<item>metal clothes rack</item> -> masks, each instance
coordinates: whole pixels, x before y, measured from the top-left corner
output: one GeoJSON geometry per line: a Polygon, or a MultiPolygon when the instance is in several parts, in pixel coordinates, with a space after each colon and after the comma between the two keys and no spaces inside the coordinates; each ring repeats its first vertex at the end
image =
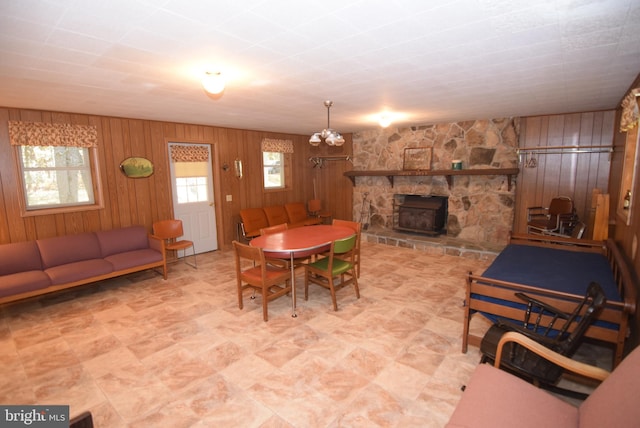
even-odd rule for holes
{"type": "Polygon", "coordinates": [[[313,163],[313,168],[323,168],[325,161],[348,161],[354,163],[349,155],[344,155],[342,156],[315,156],[309,157],[309,161],[313,163]]]}
{"type": "Polygon", "coordinates": [[[537,160],[531,155],[564,154],[598,153],[610,153],[614,152],[614,146],[610,145],[604,146],[600,145],[594,146],[579,146],[573,145],[571,146],[547,146],[523,148],[518,148],[516,152],[519,158],[519,162],[524,164],[525,168],[535,168],[537,165],[537,160]],[[523,162],[523,156],[525,160],[523,162]]]}

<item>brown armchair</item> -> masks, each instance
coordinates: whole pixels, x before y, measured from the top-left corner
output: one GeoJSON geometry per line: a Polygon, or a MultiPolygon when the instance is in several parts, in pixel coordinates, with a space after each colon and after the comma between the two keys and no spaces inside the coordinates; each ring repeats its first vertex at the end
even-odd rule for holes
{"type": "Polygon", "coordinates": [[[640,420],[640,407],[637,403],[637,397],[640,392],[640,347],[635,349],[610,373],[601,368],[585,364],[565,357],[516,332],[508,332],[499,341],[495,365],[499,366],[505,344],[515,342],[561,366],[566,370],[581,376],[603,382],[577,407],[502,370],[488,364],[479,364],[465,388],[462,396],[446,426],[450,428],[468,427],[481,428],[510,428],[516,426],[520,428],[573,428],[627,427],[636,426],[640,420]]]}

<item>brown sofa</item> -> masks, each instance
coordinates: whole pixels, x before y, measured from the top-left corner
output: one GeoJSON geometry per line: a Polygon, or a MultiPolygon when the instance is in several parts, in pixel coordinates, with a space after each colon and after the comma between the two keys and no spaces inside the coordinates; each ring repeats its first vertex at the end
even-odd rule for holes
{"type": "Polygon", "coordinates": [[[0,303],[4,303],[68,288],[133,272],[154,268],[162,268],[165,280],[167,271],[164,241],[148,234],[144,226],[132,226],[124,228],[71,235],[0,245],[0,303]]]}
{"type": "Polygon", "coordinates": [[[583,428],[624,427],[638,426],[640,419],[640,407],[637,403],[637,398],[640,393],[640,346],[632,351],[610,374],[602,369],[574,361],[553,352],[519,333],[511,332],[504,335],[500,346],[509,341],[515,341],[573,372],[602,382],[589,396],[586,400],[577,407],[508,373],[488,364],[479,364],[467,385],[460,401],[446,426],[450,428],[463,427],[472,428],[531,427],[560,428],[579,427],[583,428]]]}
{"type": "Polygon", "coordinates": [[[251,208],[240,210],[241,221],[240,226],[240,231],[243,237],[249,239],[260,235],[260,229],[285,223],[291,228],[299,227],[308,225],[321,224],[321,219],[317,216],[310,216],[307,211],[305,204],[300,202],[284,204],[283,205],[271,206],[260,208],[251,208]]]}

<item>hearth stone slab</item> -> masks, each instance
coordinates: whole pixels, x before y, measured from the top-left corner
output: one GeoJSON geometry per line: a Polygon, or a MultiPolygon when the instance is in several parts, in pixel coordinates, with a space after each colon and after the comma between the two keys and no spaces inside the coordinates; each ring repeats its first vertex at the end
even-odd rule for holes
{"type": "Polygon", "coordinates": [[[378,229],[368,229],[362,231],[362,239],[366,242],[370,242],[400,247],[409,248],[419,251],[424,251],[430,254],[443,254],[463,257],[472,259],[492,261],[502,250],[506,246],[490,243],[480,243],[468,241],[456,238],[452,238],[445,235],[434,237],[411,233],[407,233],[378,229]]]}

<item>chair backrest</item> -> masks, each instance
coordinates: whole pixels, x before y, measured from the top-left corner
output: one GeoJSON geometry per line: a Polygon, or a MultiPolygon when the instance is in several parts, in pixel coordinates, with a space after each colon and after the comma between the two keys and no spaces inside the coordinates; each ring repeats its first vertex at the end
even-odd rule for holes
{"type": "Polygon", "coordinates": [[[560,328],[554,326],[560,311],[554,313],[554,317],[548,325],[543,327],[539,325],[541,319],[540,310],[535,307],[541,307],[534,302],[530,301],[528,305],[524,322],[524,326],[539,334],[552,338],[548,345],[553,350],[566,356],[571,356],[577,349],[586,331],[595,319],[606,303],[606,299],[603,291],[600,285],[595,282],[591,282],[588,287],[584,298],[575,308],[571,314],[565,314],[566,318],[563,324],[560,328]],[[531,314],[536,317],[536,323],[529,323],[531,314]]]}
{"type": "Polygon", "coordinates": [[[635,347],[612,372],[589,396],[579,407],[579,428],[620,427],[638,426],[640,419],[640,407],[637,401],[637,397],[640,392],[640,347],[635,347]]]}
{"type": "Polygon", "coordinates": [[[549,215],[554,216],[565,214],[572,214],[574,210],[574,205],[572,199],[568,197],[564,196],[559,196],[553,198],[550,203],[548,211],[549,215]]]}
{"type": "Polygon", "coordinates": [[[288,225],[287,223],[283,223],[281,224],[260,229],[260,234],[263,235],[271,234],[288,230],[288,225]]]}
{"type": "Polygon", "coordinates": [[[357,239],[357,235],[353,235],[346,238],[335,240],[333,244],[333,254],[342,254],[347,253],[353,250],[355,246],[357,239]]]}
{"type": "Polygon", "coordinates": [[[334,226],[352,228],[356,233],[357,238],[356,243],[356,248],[359,249],[360,247],[361,231],[362,227],[361,223],[353,221],[343,220],[337,219],[333,219],[332,224],[334,226]]]}
{"type": "Polygon", "coordinates": [[[284,206],[278,205],[276,206],[271,206],[263,208],[265,214],[268,221],[268,226],[272,226],[284,223],[289,223],[290,221],[284,206]]]}
{"type": "Polygon", "coordinates": [[[353,221],[343,220],[337,219],[333,219],[332,224],[334,226],[352,228],[358,235],[361,231],[361,223],[353,221]]]}
{"type": "Polygon", "coordinates": [[[258,236],[260,229],[269,226],[268,220],[263,209],[261,208],[248,208],[240,210],[240,216],[243,224],[245,235],[248,237],[258,236]]]}
{"type": "Polygon", "coordinates": [[[290,223],[297,223],[305,221],[308,217],[308,213],[304,203],[300,202],[295,203],[288,203],[284,206],[290,223]]]}
{"type": "Polygon", "coordinates": [[[158,237],[162,239],[175,239],[182,236],[184,234],[182,221],[177,219],[172,219],[170,220],[164,220],[153,223],[153,234],[158,237]]]}
{"type": "Polygon", "coordinates": [[[595,319],[606,303],[604,292],[599,284],[595,282],[591,282],[588,287],[585,297],[572,313],[561,330],[559,337],[560,343],[557,350],[564,355],[570,356],[575,352],[580,344],[580,341],[589,327],[595,319]],[[574,329],[567,335],[568,328],[577,321],[577,323],[574,329]]]}
{"type": "Polygon", "coordinates": [[[265,266],[265,259],[264,254],[262,248],[258,247],[254,247],[249,245],[244,244],[234,240],[232,243],[234,248],[234,252],[236,264],[236,271],[239,276],[242,272],[242,259],[253,263],[247,265],[248,268],[253,268],[258,265],[265,266]]]}

